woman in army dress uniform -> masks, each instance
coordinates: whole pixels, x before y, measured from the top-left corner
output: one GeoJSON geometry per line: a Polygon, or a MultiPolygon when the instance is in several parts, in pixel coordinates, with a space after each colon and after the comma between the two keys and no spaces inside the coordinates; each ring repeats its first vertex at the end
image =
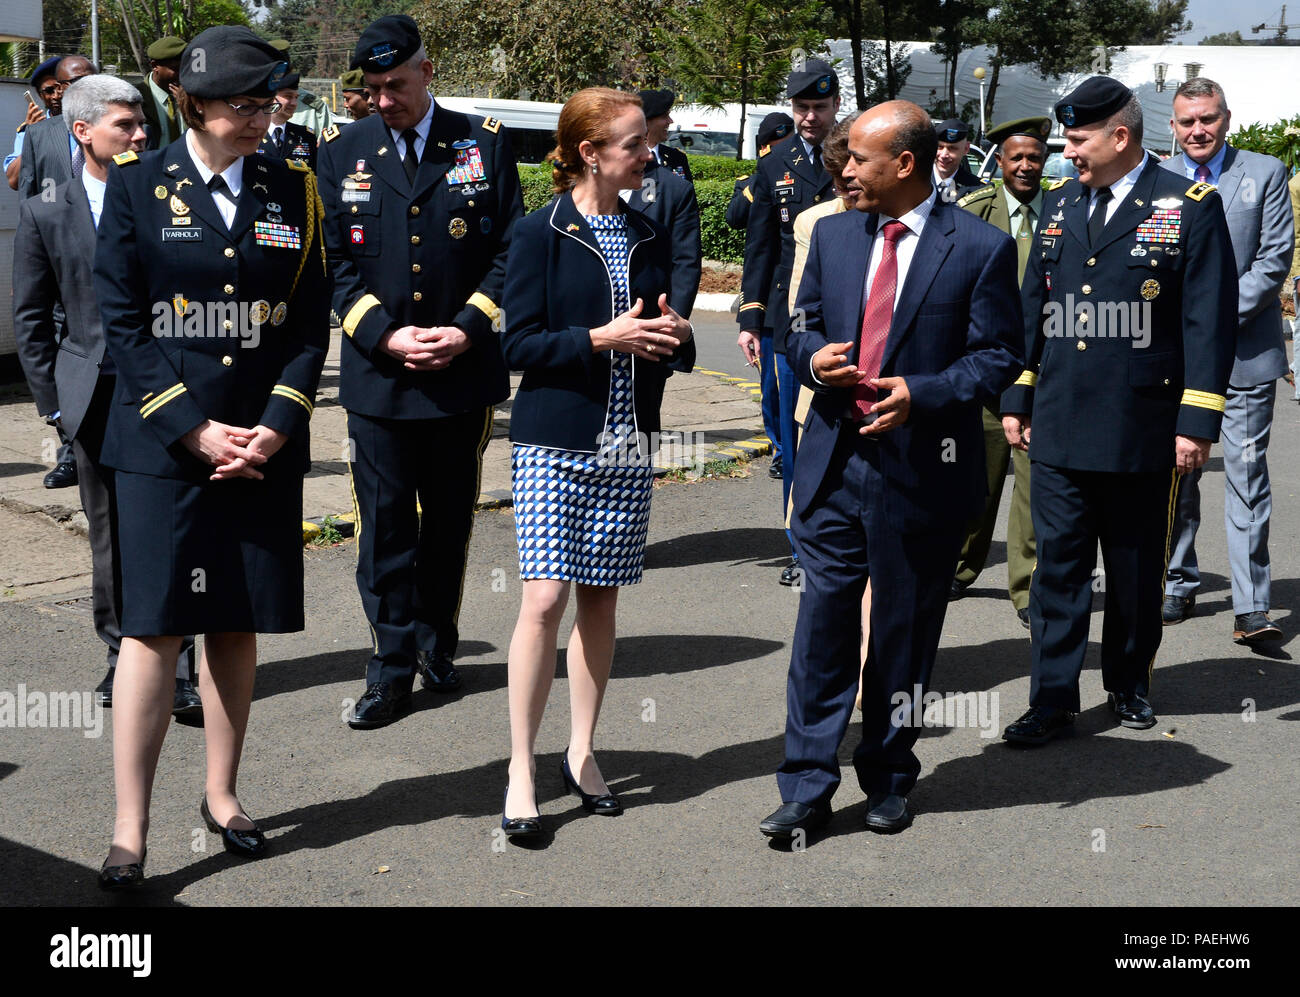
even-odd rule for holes
{"type": "Polygon", "coordinates": [[[115,830],[99,881],[106,889],[134,886],[142,881],[151,790],[171,707],[173,666],[181,634],[205,633],[199,680],[206,721],[207,774],[200,814],[230,852],[251,857],[264,853],[265,840],[236,797],[236,779],[252,695],[258,632],[296,632],[304,628],[301,546],[301,481],[309,463],[308,424],[328,342],[328,294],[320,232],[321,210],[312,173],[256,155],[286,65],[279,54],[246,27],[221,26],[199,33],[182,55],[180,107],[189,129],[182,139],[157,152],[123,154],[110,174],[96,255],[95,279],[108,346],[119,375],[103,451],[104,463],[116,469],[123,635],[114,700],[115,830]]]}
{"type": "Polygon", "coordinates": [[[502,303],[508,321],[501,345],[508,366],[525,373],[512,409],[513,490],[524,597],[508,655],[512,754],[502,827],[510,836],[541,833],[535,790],[534,745],[554,675],[557,635],[572,583],[577,584],[577,617],[567,653],[572,732],[561,768],[564,782],[590,814],[619,814],[622,806],[604,782],[593,755],[594,730],[612,662],[618,586],[640,582],[664,383],[672,370],[690,371],[696,354],[690,324],[668,305],[673,247],[667,230],[621,202],[619,190],[639,188],[650,155],[640,98],[601,87],[577,92],[562,108],[552,160],[555,200],[515,224],[502,303]]]}

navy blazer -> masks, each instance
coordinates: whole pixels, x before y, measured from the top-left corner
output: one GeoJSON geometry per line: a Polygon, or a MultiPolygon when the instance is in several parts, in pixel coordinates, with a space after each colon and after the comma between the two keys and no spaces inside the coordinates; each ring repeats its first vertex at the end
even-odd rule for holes
{"type": "MultiPolygon", "coordinates": [[[[924,227],[898,298],[880,374],[905,378],[911,398],[910,416],[905,424],[873,438],[885,484],[881,511],[892,527],[911,532],[964,523],[981,507],[987,488],[980,406],[1011,385],[1023,365],[1023,338],[1015,245],[1009,236],[971,214],[937,199],[924,227]]],[[[804,312],[805,322],[791,324],[786,353],[797,377],[816,392],[800,444],[798,469],[792,489],[793,513],[802,517],[824,491],[839,485],[831,460],[842,434],[841,421],[851,403],[851,391],[816,383],[809,366],[815,351],[831,342],[859,341],[863,315],[865,279],[878,216],[851,211],[821,218],[813,228],[810,249],[796,304],[804,312]]]]}
{"type": "MultiPolygon", "coordinates": [[[[523,378],[511,409],[510,438],[515,443],[594,453],[600,451],[610,395],[611,351],[593,352],[589,331],[614,319],[614,294],[608,269],[592,230],[574,205],[571,193],[565,192],[515,224],[507,265],[502,305],[507,324],[500,343],[509,369],[523,371],[523,378]]],[[[642,318],[657,318],[659,295],[670,292],[673,268],[671,239],[666,229],[634,209],[628,209],[629,303],[643,300],[642,318]]],[[[696,357],[693,337],[664,359],[652,362],[632,357],[632,379],[639,455],[645,456],[657,449],[659,414],[665,382],[674,369],[689,373],[696,357]]]]}

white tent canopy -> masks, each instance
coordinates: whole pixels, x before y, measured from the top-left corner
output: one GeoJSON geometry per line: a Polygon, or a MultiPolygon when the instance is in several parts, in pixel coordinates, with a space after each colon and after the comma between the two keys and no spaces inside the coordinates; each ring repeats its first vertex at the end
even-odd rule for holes
{"type": "MultiPolygon", "coordinates": [[[[1233,128],[1255,123],[1270,124],[1300,113],[1294,85],[1300,54],[1295,48],[1283,46],[1131,46],[1112,55],[1105,72],[1135,90],[1144,107],[1144,144],[1149,148],[1170,149],[1173,141],[1169,125],[1175,88],[1187,77],[1186,64],[1200,63],[1199,75],[1213,79],[1223,87],[1233,119],[1233,128]],[[1156,67],[1159,62],[1168,65],[1165,92],[1156,91],[1156,67]]],[[[1028,116],[1050,114],[1057,100],[1095,72],[1068,74],[1058,79],[1042,77],[1029,66],[1006,66],[1001,70],[995,105],[989,124],[1028,116]]],[[[899,96],[928,108],[934,101],[930,91],[942,98],[945,93],[944,61],[923,41],[898,44],[913,69],[899,96]]],[[[972,72],[979,66],[989,70],[988,47],[982,46],[962,52],[958,59],[957,83],[958,107],[973,98],[978,103],[979,85],[972,72]]],[[[838,67],[846,103],[851,105],[854,91],[852,55],[849,40],[828,41],[832,57],[841,60],[838,67]]]]}

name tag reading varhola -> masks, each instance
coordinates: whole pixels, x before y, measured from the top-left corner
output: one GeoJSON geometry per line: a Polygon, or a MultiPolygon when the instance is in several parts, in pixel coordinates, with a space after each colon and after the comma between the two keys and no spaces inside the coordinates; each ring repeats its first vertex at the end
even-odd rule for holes
{"type": "Polygon", "coordinates": [[[300,232],[297,227],[279,223],[257,221],[253,224],[256,244],[297,250],[301,248],[300,232]]]}
{"type": "Polygon", "coordinates": [[[203,233],[203,228],[181,227],[163,227],[162,232],[162,239],[163,243],[170,242],[188,241],[197,242],[202,241],[203,233]]]}

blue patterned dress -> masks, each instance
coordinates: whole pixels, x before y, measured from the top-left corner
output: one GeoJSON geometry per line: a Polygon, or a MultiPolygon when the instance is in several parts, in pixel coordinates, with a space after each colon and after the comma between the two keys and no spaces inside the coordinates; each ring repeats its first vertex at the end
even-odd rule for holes
{"type": "MultiPolygon", "coordinates": [[[[555,579],[593,585],[620,586],[638,583],[642,577],[653,477],[653,459],[637,457],[632,385],[632,356],[611,350],[610,396],[600,452],[592,453],[516,444],[512,450],[513,492],[521,577],[525,579],[555,579]]],[[[626,214],[584,216],[602,250],[613,283],[615,317],[629,309],[626,214]]]]}

